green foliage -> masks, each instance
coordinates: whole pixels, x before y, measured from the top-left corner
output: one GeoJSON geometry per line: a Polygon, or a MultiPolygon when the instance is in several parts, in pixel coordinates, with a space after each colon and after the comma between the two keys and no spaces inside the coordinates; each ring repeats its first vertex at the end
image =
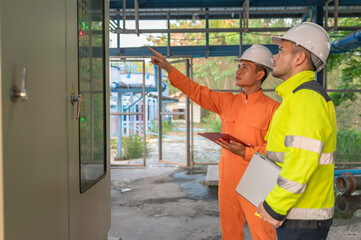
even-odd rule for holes
{"type": "MultiPolygon", "coordinates": [[[[170,95],[174,94],[178,92],[180,91],[172,85],[170,82],[170,81],[167,76],[163,75],[162,81],[167,85],[169,92],[170,95]]],[[[180,62],[178,63],[173,63],[172,65],[179,71],[184,74],[186,74],[185,69],[185,64],[184,62],[180,62]]],[[[174,59],[174,61],[180,60],[178,59],[174,59]]],[[[164,74],[164,71],[163,72],[164,74]]]]}
{"type": "MultiPolygon", "coordinates": [[[[122,144],[124,152],[123,158],[126,159],[134,159],[139,158],[143,156],[143,141],[141,137],[137,135],[133,135],[128,137],[126,136],[122,138],[122,144]]],[[[146,153],[147,155],[150,150],[146,143],[146,153]]]]}
{"type": "Polygon", "coordinates": [[[235,74],[237,67],[237,62],[234,61],[234,57],[213,57],[206,60],[202,59],[194,59],[194,67],[193,76],[199,83],[203,85],[203,84],[212,89],[234,89],[235,85],[235,74]]]}
{"type": "Polygon", "coordinates": [[[359,129],[353,128],[345,128],[343,129],[339,129],[337,135],[336,159],[340,162],[340,161],[344,162],[347,161],[360,161],[361,157],[361,132],[359,129]]]}
{"type": "MultiPolygon", "coordinates": [[[[337,107],[344,103],[346,100],[355,101],[357,98],[355,94],[356,93],[350,92],[334,92],[330,94],[329,95],[335,106],[336,107],[337,107]]],[[[347,105],[345,107],[347,108],[351,105],[347,105]]]]}
{"type": "MultiPolygon", "coordinates": [[[[171,33],[171,46],[205,45],[205,33],[171,33]]],[[[264,28],[289,27],[301,22],[299,19],[250,19],[248,25],[249,28],[264,28]]],[[[209,45],[238,45],[240,41],[240,35],[236,32],[218,32],[218,33],[209,33],[209,45]]],[[[242,35],[242,40],[243,44],[271,44],[271,37],[275,33],[265,32],[267,33],[247,32],[242,35]]],[[[178,20],[171,23],[169,28],[176,29],[205,28],[206,24],[205,20],[198,20],[194,21],[188,20],[178,20]]],[[[239,28],[240,24],[239,19],[220,19],[216,20],[209,20],[209,28],[239,28]]],[[[147,40],[157,46],[167,46],[167,35],[163,33],[160,37],[150,35],[147,40]]]]}
{"type": "Polygon", "coordinates": [[[110,139],[110,149],[117,149],[117,138],[113,137],[110,139]]]}
{"type": "Polygon", "coordinates": [[[222,121],[221,120],[217,115],[213,114],[212,114],[208,117],[206,117],[202,118],[202,122],[206,125],[205,126],[209,131],[214,132],[221,132],[222,121]]]}
{"type": "MultiPolygon", "coordinates": [[[[163,121],[162,124],[162,134],[165,134],[171,131],[174,126],[175,128],[175,123],[173,122],[163,121]]],[[[158,121],[153,121],[152,125],[151,126],[151,131],[154,132],[158,132],[158,121]]]]}
{"type": "MultiPolygon", "coordinates": [[[[331,55],[329,59],[329,69],[331,70],[335,69],[337,71],[341,71],[341,76],[337,78],[337,81],[335,85],[337,89],[357,89],[361,87],[361,59],[360,55],[353,52],[347,52],[349,53],[337,54],[331,55]],[[342,63],[342,65],[339,64],[342,63]]],[[[330,96],[336,107],[339,106],[347,100],[354,101],[357,99],[357,95],[353,92],[335,92],[330,94],[330,96]]]]}
{"type": "MultiPolygon", "coordinates": [[[[327,65],[328,69],[328,85],[334,88],[339,89],[359,89],[361,86],[361,63],[360,48],[353,50],[345,53],[333,54],[328,57],[327,65]]],[[[336,107],[340,106],[348,100],[351,102],[357,101],[357,95],[353,92],[335,92],[330,94],[330,96],[336,107]]],[[[347,26],[361,26],[361,18],[341,18],[338,25],[347,26]]],[[[333,41],[340,39],[351,33],[351,31],[334,31],[330,33],[331,39],[333,41]]]]}
{"type": "Polygon", "coordinates": [[[162,124],[162,131],[163,133],[167,133],[171,131],[174,126],[175,128],[175,123],[173,122],[163,121],[162,124]]]}

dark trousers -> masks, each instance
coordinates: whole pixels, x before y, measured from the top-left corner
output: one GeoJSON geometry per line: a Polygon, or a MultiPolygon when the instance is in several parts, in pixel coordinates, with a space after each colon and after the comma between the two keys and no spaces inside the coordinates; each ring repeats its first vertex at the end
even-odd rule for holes
{"type": "Polygon", "coordinates": [[[286,227],[281,227],[276,229],[277,237],[278,240],[326,240],[330,227],[325,228],[309,229],[290,228],[286,227]]]}

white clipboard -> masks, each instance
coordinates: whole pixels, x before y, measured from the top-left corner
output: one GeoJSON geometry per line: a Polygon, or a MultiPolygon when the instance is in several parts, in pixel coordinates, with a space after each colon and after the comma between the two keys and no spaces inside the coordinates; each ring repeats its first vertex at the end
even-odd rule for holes
{"type": "Polygon", "coordinates": [[[238,185],[236,191],[240,194],[251,203],[255,206],[258,207],[259,204],[264,201],[269,193],[273,188],[276,185],[279,174],[281,170],[281,167],[260,153],[256,152],[253,156],[238,185]]]}

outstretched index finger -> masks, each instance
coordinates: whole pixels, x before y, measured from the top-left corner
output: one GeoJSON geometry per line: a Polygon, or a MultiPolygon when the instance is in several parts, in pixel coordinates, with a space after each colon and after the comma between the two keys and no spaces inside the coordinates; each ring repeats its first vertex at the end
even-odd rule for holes
{"type": "Polygon", "coordinates": [[[153,54],[161,58],[164,58],[164,56],[160,53],[156,51],[150,47],[148,47],[149,50],[153,52],[153,54]]]}

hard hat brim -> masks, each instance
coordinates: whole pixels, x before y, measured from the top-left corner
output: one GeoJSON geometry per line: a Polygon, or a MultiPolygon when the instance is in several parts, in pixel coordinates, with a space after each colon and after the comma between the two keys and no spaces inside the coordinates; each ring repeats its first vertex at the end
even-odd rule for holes
{"type": "Polygon", "coordinates": [[[239,62],[243,60],[251,62],[261,67],[266,69],[266,70],[269,72],[267,73],[272,72],[273,69],[264,65],[257,63],[254,62],[246,58],[235,58],[234,60],[239,62]]]}
{"type": "Polygon", "coordinates": [[[284,38],[280,37],[272,36],[274,37],[271,37],[273,43],[277,45],[281,45],[282,41],[284,38]]]}
{"type": "Polygon", "coordinates": [[[282,37],[271,37],[273,43],[277,45],[281,45],[281,44],[283,40],[289,41],[296,44],[297,45],[299,45],[295,42],[293,42],[295,41],[288,38],[282,37]]]}

